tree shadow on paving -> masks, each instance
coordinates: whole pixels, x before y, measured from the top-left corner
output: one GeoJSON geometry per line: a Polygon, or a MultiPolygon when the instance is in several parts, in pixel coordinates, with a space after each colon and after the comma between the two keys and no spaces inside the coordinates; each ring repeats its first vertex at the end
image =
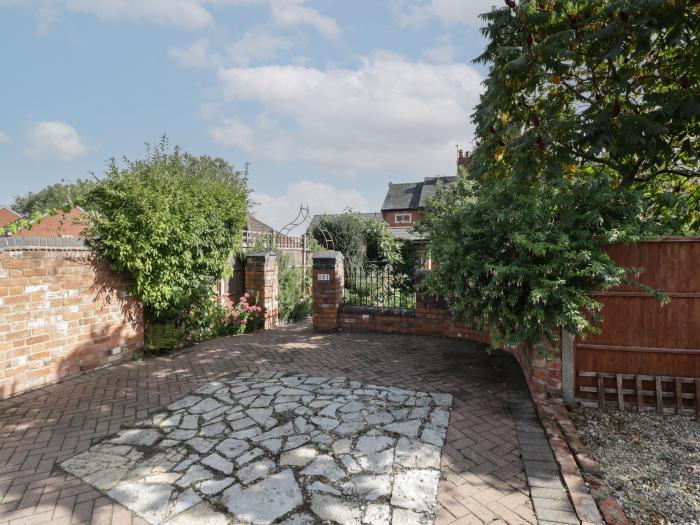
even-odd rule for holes
{"type": "Polygon", "coordinates": [[[517,452],[517,441],[508,404],[508,381],[523,381],[516,361],[511,355],[500,352],[488,354],[483,345],[461,340],[430,337],[353,333],[333,334],[313,332],[307,322],[275,330],[212,340],[169,355],[149,357],[140,362],[126,362],[60,382],[0,402],[0,524],[22,515],[35,515],[45,512],[41,498],[50,500],[50,487],[65,483],[69,490],[80,494],[56,497],[54,512],[71,513],[78,511],[82,520],[89,522],[96,502],[106,503],[95,490],[62,471],[58,465],[127,425],[143,418],[221,375],[260,370],[281,371],[331,377],[344,376],[367,383],[425,391],[453,393],[454,399],[451,420],[443,456],[443,478],[439,499],[448,497],[445,487],[453,491],[468,485],[477,493],[482,490],[498,490],[505,494],[528,494],[517,452]],[[82,498],[81,508],[76,507],[76,498],[82,498]]]}

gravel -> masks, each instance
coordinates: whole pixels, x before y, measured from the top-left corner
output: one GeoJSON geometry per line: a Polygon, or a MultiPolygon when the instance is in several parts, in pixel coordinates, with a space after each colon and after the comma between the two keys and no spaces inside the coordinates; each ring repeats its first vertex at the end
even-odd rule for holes
{"type": "Polygon", "coordinates": [[[661,414],[650,412],[641,413],[579,408],[572,414],[578,430],[591,455],[600,463],[606,482],[610,485],[632,522],[642,525],[700,525],[700,422],[688,417],[661,414]]]}

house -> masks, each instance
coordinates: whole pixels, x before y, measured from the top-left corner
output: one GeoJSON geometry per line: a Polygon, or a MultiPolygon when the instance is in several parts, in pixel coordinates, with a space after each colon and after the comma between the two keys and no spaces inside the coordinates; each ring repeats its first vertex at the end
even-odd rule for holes
{"type": "Polygon", "coordinates": [[[246,224],[244,227],[244,232],[259,233],[276,233],[275,229],[268,225],[264,223],[252,215],[248,215],[246,224]]]}
{"type": "Polygon", "coordinates": [[[23,217],[9,208],[5,206],[0,206],[0,228],[4,227],[13,222],[23,217]]]}
{"type": "MultiPolygon", "coordinates": [[[[406,183],[390,183],[380,212],[366,213],[359,213],[362,217],[384,220],[388,225],[390,231],[399,240],[411,242],[415,246],[416,260],[416,265],[430,270],[432,265],[427,249],[427,242],[421,235],[414,230],[415,225],[421,221],[428,203],[440,187],[446,187],[454,183],[458,177],[454,176],[442,176],[426,177],[423,181],[406,183]]],[[[457,171],[468,168],[472,161],[470,154],[459,149],[457,163],[457,171]]],[[[307,233],[311,231],[322,215],[315,215],[310,223],[307,233]]]]}
{"type": "Polygon", "coordinates": [[[54,215],[45,215],[40,221],[33,224],[31,228],[21,229],[13,235],[15,237],[79,237],[86,228],[86,224],[81,220],[85,211],[78,207],[76,207],[67,212],[59,211],[54,215]]]}
{"type": "Polygon", "coordinates": [[[457,180],[457,176],[437,176],[425,178],[422,182],[402,183],[389,183],[389,187],[381,209],[382,216],[395,236],[400,239],[411,240],[417,240],[421,238],[413,231],[413,227],[422,219],[429,200],[433,197],[440,186],[448,186],[457,180]]]}

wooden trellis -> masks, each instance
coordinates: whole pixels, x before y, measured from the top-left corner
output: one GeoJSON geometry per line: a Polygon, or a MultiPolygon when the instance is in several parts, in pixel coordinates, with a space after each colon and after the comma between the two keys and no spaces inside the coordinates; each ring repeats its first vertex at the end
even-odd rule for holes
{"type": "Polygon", "coordinates": [[[615,406],[621,410],[629,409],[641,411],[655,410],[664,413],[673,413],[685,415],[694,415],[700,420],[700,378],[693,378],[624,374],[579,371],[578,376],[584,378],[591,378],[595,380],[595,386],[579,386],[578,391],[584,396],[578,396],[576,400],[584,406],[592,406],[602,408],[615,406]],[[585,395],[595,395],[596,400],[585,395]]]}

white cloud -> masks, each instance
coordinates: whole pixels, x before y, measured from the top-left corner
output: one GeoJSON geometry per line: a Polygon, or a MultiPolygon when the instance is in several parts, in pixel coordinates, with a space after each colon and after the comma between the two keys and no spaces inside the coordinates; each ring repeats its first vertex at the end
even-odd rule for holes
{"type": "Polygon", "coordinates": [[[261,108],[256,117],[247,119],[235,114],[211,130],[212,137],[221,144],[237,148],[256,156],[280,161],[305,160],[335,169],[371,171],[397,171],[405,175],[447,173],[454,172],[454,144],[467,144],[470,139],[469,117],[481,91],[481,77],[473,68],[463,64],[433,64],[408,61],[395,55],[381,53],[362,61],[357,69],[326,68],[322,69],[286,65],[245,68],[222,68],[219,73],[223,100],[235,108],[239,101],[257,103],[261,108]]]}
{"type": "MultiPolygon", "coordinates": [[[[338,213],[350,208],[356,211],[369,211],[369,201],[357,190],[341,190],[331,185],[325,183],[308,181],[302,181],[288,186],[284,195],[274,196],[264,193],[255,193],[252,198],[258,203],[253,212],[260,220],[276,228],[281,228],[294,219],[297,215],[300,205],[308,205],[311,214],[338,213]]],[[[293,232],[297,235],[301,232],[293,232]]]]}
{"type": "Polygon", "coordinates": [[[449,63],[454,61],[456,51],[452,41],[451,35],[447,34],[437,38],[434,45],[423,53],[424,57],[432,61],[440,63],[449,63]]]}
{"type": "Polygon", "coordinates": [[[275,33],[260,27],[254,27],[248,31],[236,42],[228,47],[226,51],[226,56],[230,63],[234,65],[247,66],[252,62],[271,59],[277,56],[279,52],[291,48],[291,42],[287,39],[275,33]]]}
{"type": "Polygon", "coordinates": [[[503,6],[502,1],[493,0],[393,0],[398,22],[403,25],[421,24],[434,17],[439,18],[445,25],[458,24],[466,24],[471,26],[480,27],[485,24],[477,17],[482,13],[490,11],[493,6],[503,6]]]}
{"type": "Polygon", "coordinates": [[[327,38],[337,38],[341,32],[335,20],[306,5],[309,0],[0,0],[0,7],[7,6],[29,7],[34,9],[39,22],[39,31],[44,32],[65,12],[89,14],[105,21],[117,22],[126,21],[141,21],[159,25],[172,26],[191,31],[203,30],[214,25],[215,20],[210,7],[221,8],[232,6],[265,6],[269,11],[274,24],[285,27],[302,26],[313,27],[327,38]]]}
{"type": "Polygon", "coordinates": [[[32,126],[27,132],[25,136],[26,145],[25,154],[31,157],[48,159],[69,160],[84,157],[90,151],[84,140],[74,127],[64,122],[56,121],[42,121],[32,126]]]}
{"type": "Polygon", "coordinates": [[[217,67],[223,64],[223,58],[219,55],[211,52],[209,39],[204,38],[196,40],[186,47],[174,47],[169,50],[169,55],[177,61],[180,66],[190,68],[194,68],[217,67]]]}
{"type": "Polygon", "coordinates": [[[227,46],[222,53],[213,52],[208,38],[199,38],[186,47],[174,47],[169,50],[169,55],[177,61],[180,66],[191,68],[215,68],[229,66],[247,66],[254,62],[271,59],[277,56],[280,51],[291,47],[291,41],[279,35],[260,27],[254,27],[248,31],[237,41],[227,46]]]}
{"type": "Polygon", "coordinates": [[[277,23],[284,26],[293,26],[306,25],[314,28],[325,37],[331,39],[339,38],[341,32],[335,20],[327,16],[321,14],[315,9],[306,6],[306,0],[268,0],[271,13],[273,20],[277,23]]]}
{"type": "Polygon", "coordinates": [[[0,130],[0,144],[6,144],[10,143],[11,140],[8,134],[2,130],[0,130]]]}

